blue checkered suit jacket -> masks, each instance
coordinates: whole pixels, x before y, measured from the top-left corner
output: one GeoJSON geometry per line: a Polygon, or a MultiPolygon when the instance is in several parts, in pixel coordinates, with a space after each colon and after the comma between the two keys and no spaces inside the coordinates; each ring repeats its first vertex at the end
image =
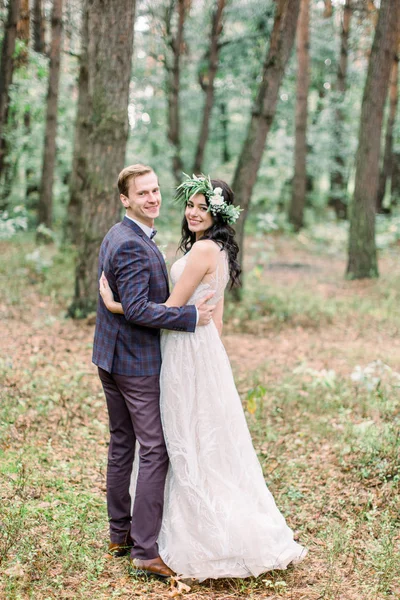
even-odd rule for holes
{"type": "Polygon", "coordinates": [[[179,308],[168,308],[161,305],[169,296],[168,275],[164,259],[154,242],[132,221],[125,217],[123,221],[113,226],[106,235],[101,245],[99,259],[99,279],[103,269],[117,301],[121,301],[125,315],[115,314],[108,312],[99,294],[93,353],[93,362],[107,372],[133,376],[159,375],[161,365],[160,342],[160,328],[182,331],[194,332],[196,324],[196,309],[193,305],[179,308]]]}

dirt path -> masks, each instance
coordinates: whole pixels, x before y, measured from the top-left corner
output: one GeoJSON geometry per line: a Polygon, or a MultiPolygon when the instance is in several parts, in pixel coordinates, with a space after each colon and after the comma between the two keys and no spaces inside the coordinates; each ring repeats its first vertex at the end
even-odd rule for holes
{"type": "Polygon", "coordinates": [[[349,375],[357,364],[365,365],[375,360],[381,360],[396,370],[400,367],[400,337],[393,338],[371,329],[367,337],[361,335],[359,331],[355,331],[336,325],[327,327],[316,335],[316,331],[298,328],[281,332],[273,332],[267,337],[261,337],[245,334],[229,334],[224,337],[224,343],[236,372],[240,375],[263,368],[264,375],[269,380],[274,378],[278,379],[285,376],[301,363],[305,363],[311,368],[319,370],[324,369],[332,369],[343,375],[349,375]],[[388,357],[388,344],[392,348],[388,357]]]}
{"type": "MultiPolygon", "coordinates": [[[[346,325],[336,323],[317,330],[298,327],[285,329],[280,331],[273,330],[261,336],[256,335],[228,333],[224,335],[223,341],[235,372],[239,378],[261,369],[267,381],[284,377],[289,374],[300,364],[305,364],[314,369],[334,369],[338,374],[349,375],[357,364],[365,365],[375,360],[386,362],[394,369],[400,368],[400,336],[392,336],[372,324],[365,332],[350,328],[346,325]]],[[[2,359],[17,366],[36,357],[37,366],[50,364],[62,370],[68,369],[73,365],[80,364],[83,371],[94,376],[95,368],[91,363],[91,348],[94,326],[54,316],[51,303],[41,301],[37,304],[33,303],[31,311],[18,317],[8,314],[2,325],[2,339],[0,349],[2,359]]]]}

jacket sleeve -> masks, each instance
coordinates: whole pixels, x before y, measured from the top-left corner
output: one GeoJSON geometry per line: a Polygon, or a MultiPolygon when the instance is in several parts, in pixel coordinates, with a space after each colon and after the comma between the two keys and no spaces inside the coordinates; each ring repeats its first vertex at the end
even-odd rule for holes
{"type": "Polygon", "coordinates": [[[196,326],[197,312],[195,306],[169,307],[149,301],[150,269],[150,263],[148,255],[141,245],[128,241],[120,247],[114,257],[113,264],[119,298],[122,304],[126,320],[134,324],[149,327],[191,332],[195,330],[196,326]]]}

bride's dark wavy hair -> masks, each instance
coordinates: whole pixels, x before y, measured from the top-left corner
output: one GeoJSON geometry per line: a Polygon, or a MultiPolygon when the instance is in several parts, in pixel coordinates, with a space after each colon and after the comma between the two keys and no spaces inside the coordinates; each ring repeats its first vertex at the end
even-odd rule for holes
{"type": "MultiPolygon", "coordinates": [[[[223,220],[220,214],[212,215],[213,221],[212,226],[207,229],[201,239],[209,239],[215,241],[222,249],[226,250],[228,256],[230,280],[231,283],[230,288],[240,285],[240,278],[241,270],[237,258],[239,248],[235,238],[235,232],[233,228],[223,220]]],[[[182,221],[181,238],[179,248],[185,254],[191,249],[196,240],[195,234],[189,230],[185,214],[182,221]]],[[[214,189],[218,187],[222,188],[222,194],[225,201],[229,204],[233,204],[234,200],[234,193],[225,181],[212,178],[211,182],[214,189]]],[[[208,199],[206,198],[207,205],[209,205],[208,199]]]]}

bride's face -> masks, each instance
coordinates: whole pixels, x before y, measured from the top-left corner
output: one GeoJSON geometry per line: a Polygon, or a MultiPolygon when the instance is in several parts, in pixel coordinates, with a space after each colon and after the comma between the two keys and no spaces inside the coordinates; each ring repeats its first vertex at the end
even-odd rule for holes
{"type": "Polygon", "coordinates": [[[197,238],[201,237],[205,231],[211,227],[213,223],[213,218],[211,213],[207,210],[208,208],[204,194],[197,194],[192,196],[188,202],[185,211],[185,215],[188,225],[189,230],[194,233],[195,233],[197,238]]]}

